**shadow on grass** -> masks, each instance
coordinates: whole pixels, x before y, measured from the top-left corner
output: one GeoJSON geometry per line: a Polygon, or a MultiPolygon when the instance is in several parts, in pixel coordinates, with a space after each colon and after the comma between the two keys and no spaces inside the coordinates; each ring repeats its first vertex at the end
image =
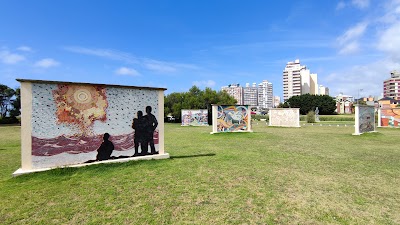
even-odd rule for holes
{"type": "Polygon", "coordinates": [[[357,136],[361,138],[365,138],[380,137],[385,135],[379,132],[371,132],[369,133],[363,133],[359,135],[353,135],[357,137],[357,136]]]}
{"type": "Polygon", "coordinates": [[[57,181],[65,179],[69,179],[71,177],[79,175],[83,175],[86,173],[92,173],[97,174],[106,173],[110,171],[118,171],[124,168],[145,163],[149,164],[154,163],[158,163],[159,160],[150,159],[152,160],[142,160],[122,162],[114,162],[99,164],[95,164],[85,163],[84,162],[85,166],[79,167],[68,167],[68,166],[60,168],[56,168],[45,171],[40,172],[36,172],[28,174],[24,174],[16,177],[12,180],[19,182],[23,182],[28,181],[32,179],[43,179],[49,182],[53,181],[57,181]]]}
{"type": "Polygon", "coordinates": [[[174,159],[185,158],[200,157],[210,156],[214,156],[217,154],[213,153],[210,153],[206,154],[202,154],[194,155],[190,155],[174,156],[170,156],[170,159],[174,159]]]}

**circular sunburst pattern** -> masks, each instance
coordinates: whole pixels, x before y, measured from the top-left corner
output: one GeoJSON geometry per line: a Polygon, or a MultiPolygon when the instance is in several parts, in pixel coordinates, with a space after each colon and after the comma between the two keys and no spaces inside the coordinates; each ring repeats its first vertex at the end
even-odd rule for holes
{"type": "Polygon", "coordinates": [[[92,100],[91,95],[89,91],[84,89],[81,89],[77,90],[74,94],[74,98],[77,103],[85,104],[90,102],[92,100]]]}
{"type": "Polygon", "coordinates": [[[58,89],[53,92],[54,98],[57,104],[57,113],[58,121],[62,123],[71,123],[78,124],[82,128],[84,132],[87,132],[89,127],[92,125],[95,120],[106,121],[106,113],[105,111],[108,105],[105,92],[105,88],[101,86],[81,85],[59,85],[58,89]]]}

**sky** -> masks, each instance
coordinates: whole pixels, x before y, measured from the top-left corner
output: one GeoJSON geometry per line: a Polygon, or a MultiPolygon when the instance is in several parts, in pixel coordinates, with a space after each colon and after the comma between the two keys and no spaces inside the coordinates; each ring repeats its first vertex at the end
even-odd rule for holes
{"type": "Polygon", "coordinates": [[[66,0],[62,1],[44,0],[0,0],[0,83],[13,88],[20,87],[16,79],[29,79],[94,83],[168,88],[165,94],[188,91],[194,84],[201,89],[208,87],[218,91],[228,84],[238,83],[243,86],[247,83],[259,83],[265,80],[273,83],[274,95],[283,96],[282,72],[287,62],[297,59],[313,73],[318,73],[318,83],[328,87],[332,97],[340,93],[356,97],[381,95],[383,91],[383,80],[390,78],[390,71],[400,68],[400,0],[303,0],[299,1],[291,0],[270,1],[208,0],[196,1],[174,0],[144,1],[66,0]]]}

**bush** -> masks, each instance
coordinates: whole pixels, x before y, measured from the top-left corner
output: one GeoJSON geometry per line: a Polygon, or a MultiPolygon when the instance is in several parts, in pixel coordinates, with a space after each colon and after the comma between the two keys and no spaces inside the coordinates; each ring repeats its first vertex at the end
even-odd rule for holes
{"type": "Polygon", "coordinates": [[[266,119],[264,120],[269,121],[269,115],[264,115],[252,114],[251,117],[253,120],[257,120],[260,121],[262,119],[266,119]]]}
{"type": "Polygon", "coordinates": [[[315,115],[314,111],[309,111],[306,116],[307,116],[306,120],[307,118],[307,123],[315,123],[315,115]]]}
{"type": "MultiPolygon", "coordinates": [[[[355,121],[354,115],[321,115],[319,117],[320,121],[355,121]]],[[[307,121],[307,115],[300,115],[300,121],[307,121]]]]}
{"type": "Polygon", "coordinates": [[[15,117],[3,117],[5,118],[0,118],[0,124],[18,124],[19,122],[19,120],[15,117]]]}

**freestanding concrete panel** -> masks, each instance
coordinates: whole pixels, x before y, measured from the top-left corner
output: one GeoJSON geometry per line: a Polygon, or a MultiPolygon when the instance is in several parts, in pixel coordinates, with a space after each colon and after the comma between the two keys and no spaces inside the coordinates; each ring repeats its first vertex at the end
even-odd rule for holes
{"type": "Polygon", "coordinates": [[[206,109],[182,109],[181,112],[181,121],[182,119],[181,125],[184,126],[208,126],[208,110],[206,109]]]}
{"type": "Polygon", "coordinates": [[[14,173],[14,175],[45,170],[58,167],[87,165],[89,163],[116,162],[141,159],[168,158],[169,154],[164,152],[164,92],[165,88],[159,88],[113,85],[33,80],[17,79],[21,84],[21,168],[14,173]],[[103,141],[103,137],[106,132],[110,135],[109,141],[113,144],[112,153],[105,159],[97,160],[103,141]],[[141,143],[147,143],[137,149],[140,154],[135,154],[135,129],[138,137],[140,133],[147,137],[142,139],[141,143]],[[142,111],[144,116],[141,123],[143,128],[139,131],[139,126],[133,127],[133,119],[138,117],[138,111],[142,111]],[[150,155],[150,149],[156,150],[155,154],[150,155]],[[146,116],[146,109],[150,112],[146,116]]]}
{"type": "Polygon", "coordinates": [[[375,110],[374,106],[360,105],[356,105],[355,108],[355,133],[352,135],[359,135],[363,133],[370,132],[375,132],[375,110]]]}
{"type": "Polygon", "coordinates": [[[233,132],[252,132],[251,125],[251,113],[249,105],[212,105],[213,131],[210,133],[233,132]]]}
{"type": "Polygon", "coordinates": [[[269,126],[294,127],[300,127],[300,115],[299,108],[274,108],[269,110],[269,126]]]}

